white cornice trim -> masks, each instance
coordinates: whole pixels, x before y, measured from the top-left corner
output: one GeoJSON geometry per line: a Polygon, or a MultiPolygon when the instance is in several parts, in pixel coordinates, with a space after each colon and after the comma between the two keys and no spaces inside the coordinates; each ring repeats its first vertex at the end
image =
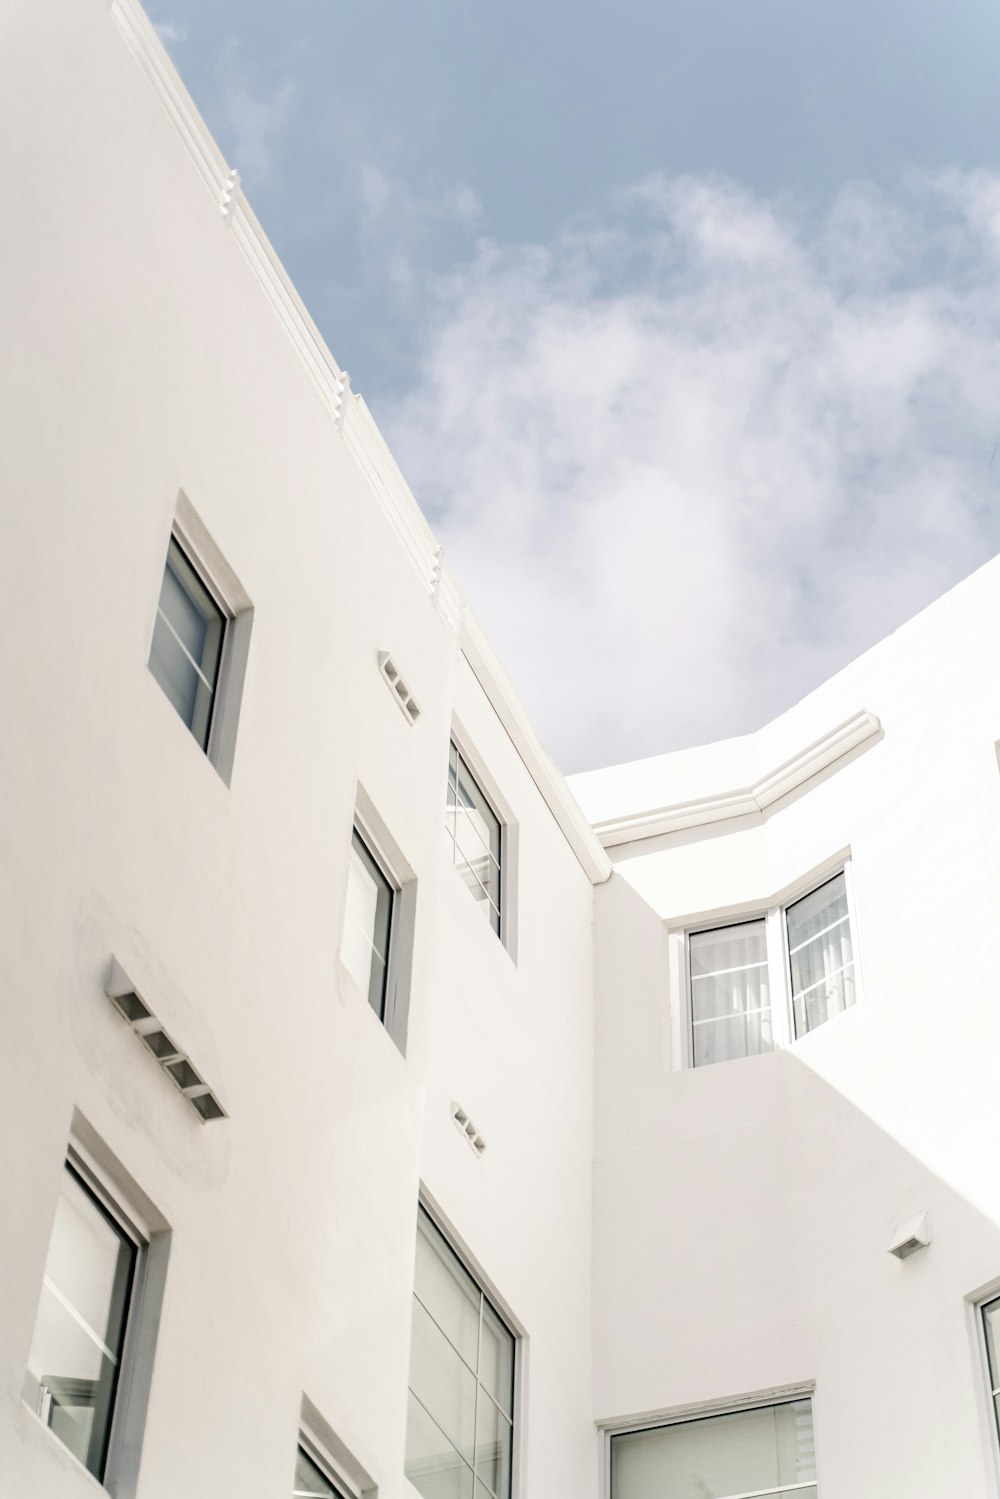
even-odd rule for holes
{"type": "Polygon", "coordinates": [[[826,769],[881,733],[880,720],[867,709],[862,709],[749,786],[685,802],[657,807],[593,823],[594,830],[603,847],[607,848],[678,831],[748,816],[763,816],[768,809],[826,769]]]}
{"type": "Polygon", "coordinates": [[[402,545],[427,594],[454,635],[550,810],[588,876],[597,883],[610,877],[611,864],[556,766],[544,752],[516,695],[467,605],[427,522],[363,399],[350,389],[349,377],[337,364],[248,203],[240,185],[238,172],[227,164],[138,0],[110,0],[109,11],[127,46],[148,77],[215,204],[224,231],[233,235],[353,458],[402,545]]]}
{"type": "Polygon", "coordinates": [[[474,616],[467,609],[463,615],[460,637],[461,649],[519,755],[584,871],[594,884],[602,883],[610,877],[613,866],[562,775],[541,744],[515,692],[474,616]]]}
{"type": "Polygon", "coordinates": [[[399,535],[429,594],[435,593],[437,543],[364,403],[351,393],[349,377],[338,365],[291,281],[241,189],[238,171],[229,167],[138,0],[110,0],[110,14],[135,59],[141,65],[215,203],[224,228],[233,235],[324,404],[399,535]]]}
{"type": "Polygon", "coordinates": [[[438,543],[415,499],[368,407],[360,395],[352,394],[345,404],[342,428],[345,444],[374,493],[428,594],[433,597],[436,593],[440,568],[438,543]]]}
{"type": "Polygon", "coordinates": [[[206,186],[223,212],[223,200],[232,174],[223,156],[192,101],[155,30],[136,0],[111,0],[110,13],[126,43],[153,83],[163,106],[182,139],[206,186]]]}

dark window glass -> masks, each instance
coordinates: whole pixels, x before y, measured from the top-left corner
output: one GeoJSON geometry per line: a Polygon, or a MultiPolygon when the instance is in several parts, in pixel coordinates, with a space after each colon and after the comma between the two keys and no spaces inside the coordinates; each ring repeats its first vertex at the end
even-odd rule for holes
{"type": "Polygon", "coordinates": [[[394,888],[359,834],[354,830],[348,875],[348,887],[343,952],[343,960],[379,1018],[384,1022],[394,893],[394,888]]]}
{"type": "Polygon", "coordinates": [[[67,1164],[50,1241],[28,1366],[29,1384],[38,1414],[97,1479],[104,1477],[132,1290],[139,1249],[71,1166],[67,1164]]]}
{"type": "Polygon", "coordinates": [[[226,618],[175,538],[171,538],[159,601],[149,664],[151,671],[203,749],[207,750],[218,681],[226,618]]]}
{"type": "Polygon", "coordinates": [[[450,750],[446,816],[446,824],[452,856],[470,891],[498,936],[501,932],[501,867],[502,825],[456,746],[452,743],[450,750]]]}
{"type": "Polygon", "coordinates": [[[304,1448],[300,1446],[297,1451],[293,1495],[293,1499],[343,1499],[342,1491],[336,1487],[325,1475],[304,1448]]]}

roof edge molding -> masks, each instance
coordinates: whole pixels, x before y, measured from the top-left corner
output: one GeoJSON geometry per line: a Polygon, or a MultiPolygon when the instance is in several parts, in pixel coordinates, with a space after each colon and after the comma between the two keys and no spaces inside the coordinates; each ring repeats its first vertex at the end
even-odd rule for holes
{"type": "Polygon", "coordinates": [[[368,408],[334,358],[242,191],[238,171],[229,166],[138,0],[111,0],[109,12],[130,52],[147,75],[218,211],[221,229],[233,235],[348,450],[365,479],[429,597],[457,641],[580,864],[593,882],[601,882],[611,875],[611,863],[553,760],[546,754],[496,656],[474,618],[429,525],[368,408]]]}
{"type": "Polygon", "coordinates": [[[594,831],[605,849],[665,834],[749,816],[759,816],[813,778],[880,734],[881,724],[877,716],[866,709],[862,709],[749,786],[685,802],[667,805],[593,823],[594,831]]]}
{"type": "Polygon", "coordinates": [[[522,705],[474,616],[467,611],[463,618],[460,636],[461,649],[512,743],[584,871],[594,884],[603,883],[611,876],[613,865],[560,771],[543,747],[522,705]]]}

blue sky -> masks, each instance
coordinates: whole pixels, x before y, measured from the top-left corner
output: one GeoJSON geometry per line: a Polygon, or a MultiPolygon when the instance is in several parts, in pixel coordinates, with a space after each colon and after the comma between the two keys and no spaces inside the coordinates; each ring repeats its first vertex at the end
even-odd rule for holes
{"type": "Polygon", "coordinates": [[[291,0],[282,7],[229,0],[167,0],[151,17],[333,351],[371,405],[556,758],[569,771],[755,728],[997,550],[1000,417],[999,7],[980,0],[684,0],[680,3],[488,5],[467,0],[291,0]],[[651,653],[663,690],[650,695],[651,653]]]}

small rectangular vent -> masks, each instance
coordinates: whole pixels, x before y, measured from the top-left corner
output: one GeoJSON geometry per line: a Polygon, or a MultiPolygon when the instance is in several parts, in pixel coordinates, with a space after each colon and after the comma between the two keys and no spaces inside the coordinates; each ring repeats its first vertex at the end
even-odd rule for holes
{"type": "Polygon", "coordinates": [[[156,1059],[164,1072],[187,1100],[203,1122],[228,1117],[225,1111],[186,1055],[170,1037],[137,990],[117,959],[113,957],[104,991],[117,1011],[156,1059]]]}
{"type": "Polygon", "coordinates": [[[904,1223],[895,1225],[888,1251],[899,1260],[904,1260],[930,1244],[931,1240],[927,1211],[922,1211],[904,1223]]]}
{"type": "Polygon", "coordinates": [[[451,1105],[451,1117],[453,1122],[462,1135],[476,1156],[482,1156],[486,1148],[486,1143],[468,1114],[460,1104],[453,1101],[451,1105]]]}
{"type": "Polygon", "coordinates": [[[415,723],[421,711],[400,673],[398,668],[388,652],[382,650],[378,655],[379,670],[390,689],[394,699],[404,716],[411,725],[415,723]]]}

